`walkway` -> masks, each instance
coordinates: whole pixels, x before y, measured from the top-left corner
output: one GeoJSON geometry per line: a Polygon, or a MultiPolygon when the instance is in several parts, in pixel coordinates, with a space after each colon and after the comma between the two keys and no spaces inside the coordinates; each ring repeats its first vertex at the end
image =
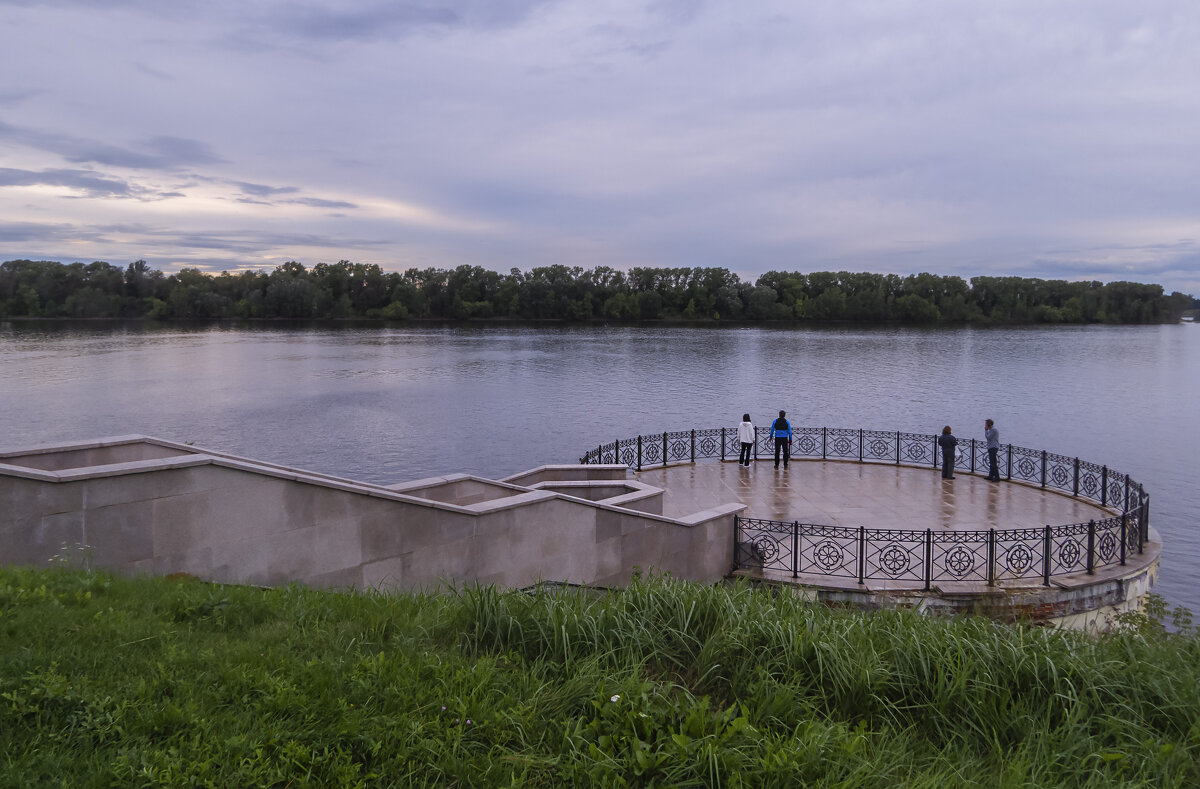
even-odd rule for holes
{"type": "Polygon", "coordinates": [[[883,528],[1008,529],[1079,523],[1111,515],[1097,505],[1028,485],[1008,482],[991,483],[981,476],[959,473],[954,480],[941,480],[940,470],[881,464],[804,460],[793,461],[787,470],[775,470],[769,459],[745,468],[731,462],[699,462],[644,470],[635,474],[638,480],[664,489],[664,516],[678,517],[736,500],[747,504],[746,517],[805,522],[824,525],[883,528]]]}

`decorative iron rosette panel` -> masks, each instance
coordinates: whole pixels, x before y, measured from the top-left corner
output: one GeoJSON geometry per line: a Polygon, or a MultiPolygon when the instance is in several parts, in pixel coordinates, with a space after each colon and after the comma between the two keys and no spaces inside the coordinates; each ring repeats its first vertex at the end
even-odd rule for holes
{"type": "Polygon", "coordinates": [[[637,457],[636,446],[630,446],[627,442],[623,447],[621,453],[621,462],[630,467],[631,468],[636,468],[637,462],[637,457]]]}
{"type": "Polygon", "coordinates": [[[1114,479],[1115,472],[1109,470],[1109,490],[1107,502],[1109,506],[1119,508],[1123,507],[1124,503],[1124,498],[1125,484],[1123,475],[1118,475],[1119,479],[1114,479]]]}
{"type": "MultiPolygon", "coordinates": [[[[721,429],[716,429],[696,430],[696,452],[697,458],[719,458],[721,454],[721,429]]],[[[734,436],[733,441],[737,444],[736,427],[733,431],[734,436]]],[[[725,434],[728,435],[728,429],[725,434]]]]}
{"type": "Polygon", "coordinates": [[[933,533],[933,578],[940,580],[973,581],[987,581],[987,532],[946,531],[933,533]]]}
{"type": "Polygon", "coordinates": [[[887,461],[896,461],[896,434],[877,431],[864,431],[863,436],[863,453],[864,459],[887,461]]]}
{"type": "Polygon", "coordinates": [[[793,445],[791,449],[792,456],[822,457],[822,428],[793,428],[793,445]]]}
{"type": "Polygon", "coordinates": [[[1051,527],[1051,574],[1068,574],[1086,570],[1086,545],[1088,524],[1081,523],[1051,527]]]}
{"type": "Polygon", "coordinates": [[[1080,494],[1096,501],[1101,500],[1102,484],[1102,467],[1096,464],[1088,462],[1080,462],[1080,494]]]}
{"type": "Polygon", "coordinates": [[[668,433],[668,455],[670,460],[681,460],[690,459],[691,455],[691,436],[689,432],[684,433],[668,433]]]}
{"type": "Polygon", "coordinates": [[[792,549],[793,543],[793,525],[774,521],[743,518],[738,520],[739,530],[738,543],[753,546],[764,569],[783,571],[791,571],[794,564],[792,549]]]}
{"type": "Polygon", "coordinates": [[[1028,482],[1040,483],[1041,474],[1041,457],[1040,452],[1021,448],[1012,447],[1012,478],[1028,482]]]}
{"type": "Polygon", "coordinates": [[[1047,453],[1047,469],[1046,480],[1047,486],[1059,490],[1069,492],[1073,491],[1074,479],[1074,459],[1060,455],[1047,453]]]}
{"type": "Polygon", "coordinates": [[[800,548],[800,572],[847,578],[857,578],[858,550],[858,530],[850,528],[804,524],[800,524],[798,541],[800,548]]]}
{"type": "Polygon", "coordinates": [[[771,429],[759,431],[757,438],[759,454],[764,456],[772,454],[774,447],[774,441],[771,429]]]}
{"type": "Polygon", "coordinates": [[[850,458],[857,459],[859,455],[859,446],[860,434],[858,430],[842,429],[828,429],[826,433],[826,457],[850,458]]]}
{"type": "Polygon", "coordinates": [[[866,534],[866,558],[865,577],[875,579],[884,578],[895,581],[914,581],[923,583],[924,579],[925,536],[924,532],[909,530],[883,530],[867,529],[866,534]]]}
{"type": "Polygon", "coordinates": [[[933,458],[934,436],[900,433],[900,462],[921,465],[932,464],[933,458]]]}

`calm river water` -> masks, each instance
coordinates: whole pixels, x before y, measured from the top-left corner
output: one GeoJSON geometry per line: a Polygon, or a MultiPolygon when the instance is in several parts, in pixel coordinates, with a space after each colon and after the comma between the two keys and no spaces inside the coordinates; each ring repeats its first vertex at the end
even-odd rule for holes
{"type": "Polygon", "coordinates": [[[591,446],[641,433],[736,424],[745,410],[762,426],[782,407],[797,425],[936,432],[949,423],[960,438],[982,438],[984,417],[995,418],[1003,441],[1104,463],[1141,481],[1151,495],[1152,521],[1166,541],[1158,592],[1200,613],[1200,497],[1195,476],[1200,423],[1200,326],[915,329],[846,327],[817,329],[585,327],[391,328],[77,326],[0,323],[0,447],[141,433],[365,481],[388,483],[461,471],[496,477],[545,463],[574,462],[591,446]]]}

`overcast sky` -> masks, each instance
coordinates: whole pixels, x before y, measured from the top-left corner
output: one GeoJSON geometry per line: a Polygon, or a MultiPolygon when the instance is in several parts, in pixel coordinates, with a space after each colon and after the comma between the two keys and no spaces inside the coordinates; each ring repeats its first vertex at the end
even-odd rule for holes
{"type": "Polygon", "coordinates": [[[139,257],[168,272],[187,265],[212,270],[351,260],[396,269],[467,264],[502,270],[547,265],[722,266],[752,280],[767,270],[837,270],[1145,281],[1200,295],[1200,4],[1192,0],[749,2],[458,0],[425,3],[113,0],[0,0],[0,259],[103,260],[122,266],[139,257]]]}

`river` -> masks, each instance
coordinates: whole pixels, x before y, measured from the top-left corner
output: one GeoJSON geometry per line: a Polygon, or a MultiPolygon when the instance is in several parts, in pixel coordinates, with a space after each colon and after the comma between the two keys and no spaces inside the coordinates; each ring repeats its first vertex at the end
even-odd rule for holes
{"type": "Polygon", "coordinates": [[[778,328],[582,327],[173,326],[109,324],[0,323],[0,448],[140,433],[365,481],[388,483],[461,471],[496,477],[545,463],[575,462],[589,447],[642,433],[737,424],[744,411],[763,426],[783,407],[796,426],[854,427],[934,433],[949,423],[959,438],[982,438],[984,418],[994,418],[1004,441],[1106,464],[1142,482],[1151,496],[1152,522],[1166,542],[1157,592],[1200,613],[1200,492],[1194,478],[1200,427],[1200,325],[917,329],[889,327],[778,328]]]}

